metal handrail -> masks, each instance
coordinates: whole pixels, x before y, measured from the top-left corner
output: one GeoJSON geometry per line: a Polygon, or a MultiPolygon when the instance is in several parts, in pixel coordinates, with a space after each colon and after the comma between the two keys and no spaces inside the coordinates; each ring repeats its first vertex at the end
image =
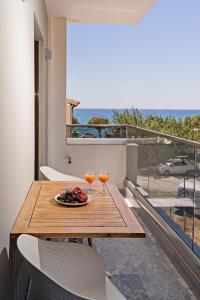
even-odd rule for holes
{"type": "MultiPolygon", "coordinates": [[[[111,127],[120,127],[125,128],[129,125],[121,124],[68,124],[65,126],[69,128],[78,127],[87,127],[85,128],[90,127],[106,127],[104,128],[111,127]]],[[[133,125],[132,127],[134,127],[133,125]]]]}

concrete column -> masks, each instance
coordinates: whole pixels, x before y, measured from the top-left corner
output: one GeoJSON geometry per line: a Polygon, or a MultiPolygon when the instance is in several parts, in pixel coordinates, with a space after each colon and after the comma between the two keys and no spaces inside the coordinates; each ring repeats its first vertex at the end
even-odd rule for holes
{"type": "Polygon", "coordinates": [[[66,124],[72,124],[73,110],[73,108],[71,104],[67,103],[66,104],[66,124]]]}
{"type": "Polygon", "coordinates": [[[137,183],[137,178],[138,160],[138,145],[136,144],[127,144],[126,162],[126,175],[129,179],[129,180],[135,184],[137,183]]]}
{"type": "Polygon", "coordinates": [[[54,168],[61,170],[64,162],[64,155],[66,139],[66,72],[66,26],[67,26],[65,18],[49,18],[49,47],[52,52],[52,57],[49,61],[48,70],[48,165],[54,168]]]}

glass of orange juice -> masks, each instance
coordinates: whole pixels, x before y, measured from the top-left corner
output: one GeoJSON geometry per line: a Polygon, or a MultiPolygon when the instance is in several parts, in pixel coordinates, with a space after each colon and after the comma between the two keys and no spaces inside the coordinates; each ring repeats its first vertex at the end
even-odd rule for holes
{"type": "Polygon", "coordinates": [[[109,180],[109,173],[106,171],[101,171],[98,176],[99,180],[102,182],[103,188],[102,192],[105,193],[106,193],[105,187],[105,183],[109,180]]]}
{"type": "Polygon", "coordinates": [[[96,176],[95,172],[91,171],[88,171],[86,172],[84,177],[87,182],[88,182],[90,187],[89,190],[90,194],[92,191],[92,190],[91,186],[94,181],[95,181],[96,177],[96,176]]]}

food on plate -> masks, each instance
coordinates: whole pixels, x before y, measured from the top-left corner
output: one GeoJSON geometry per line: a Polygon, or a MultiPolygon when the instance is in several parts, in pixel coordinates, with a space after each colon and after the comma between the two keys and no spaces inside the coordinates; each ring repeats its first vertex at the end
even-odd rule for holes
{"type": "Polygon", "coordinates": [[[87,202],[88,198],[88,196],[80,187],[76,187],[72,190],[67,190],[59,195],[57,198],[60,202],[67,203],[83,203],[87,202]]]}

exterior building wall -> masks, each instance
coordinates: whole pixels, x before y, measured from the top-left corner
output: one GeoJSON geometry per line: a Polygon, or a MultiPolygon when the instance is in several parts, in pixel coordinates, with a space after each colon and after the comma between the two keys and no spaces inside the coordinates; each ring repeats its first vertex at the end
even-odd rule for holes
{"type": "Polygon", "coordinates": [[[113,182],[121,189],[123,185],[123,182],[126,176],[126,144],[108,144],[98,143],[99,139],[95,139],[93,144],[82,143],[78,144],[67,144],[65,152],[66,153],[66,157],[69,156],[71,157],[71,164],[68,163],[68,158],[65,158],[65,162],[62,167],[62,171],[67,174],[83,178],[86,171],[91,170],[97,173],[97,176],[100,171],[108,171],[110,175],[110,180],[113,182]]]}
{"type": "MultiPolygon", "coordinates": [[[[9,299],[6,295],[6,282],[9,235],[10,231],[26,195],[31,183],[34,178],[34,46],[35,24],[36,20],[39,27],[41,36],[43,40],[44,48],[47,41],[47,17],[45,4],[45,0],[32,0],[26,1],[14,0],[1,0],[0,3],[0,93],[0,137],[1,144],[0,149],[0,283],[0,299],[9,299]]],[[[44,63],[43,68],[45,69],[44,53],[42,54],[44,63]]],[[[43,85],[43,95],[45,98],[45,88],[43,85]]],[[[45,74],[45,70],[43,70],[43,76],[45,74]]]]}
{"type": "Polygon", "coordinates": [[[49,62],[48,67],[48,165],[56,169],[61,169],[65,162],[64,155],[65,151],[66,135],[66,26],[67,26],[65,18],[49,18],[49,47],[52,52],[52,58],[49,62]]]}
{"type": "Polygon", "coordinates": [[[66,124],[72,124],[73,110],[72,106],[70,104],[66,104],[66,124]]]}

